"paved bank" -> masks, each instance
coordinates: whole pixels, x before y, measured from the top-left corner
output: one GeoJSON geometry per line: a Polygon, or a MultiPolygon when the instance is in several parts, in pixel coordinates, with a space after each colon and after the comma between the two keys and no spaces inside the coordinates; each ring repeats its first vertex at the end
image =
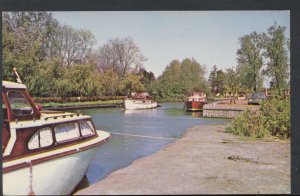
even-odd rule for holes
{"type": "Polygon", "coordinates": [[[241,114],[244,110],[248,109],[254,111],[258,111],[260,106],[258,105],[249,105],[243,100],[238,100],[236,104],[223,104],[213,103],[204,105],[203,110],[203,117],[214,118],[235,118],[241,114]]]}
{"type": "Polygon", "coordinates": [[[264,193],[290,193],[290,143],[258,143],[256,142],[244,143],[236,136],[224,132],[224,126],[195,126],[187,131],[183,138],[169,145],[153,155],[134,161],[130,166],[116,171],[111,174],[103,180],[75,193],[76,194],[141,194],[225,194],[243,193],[247,194],[264,193]]]}

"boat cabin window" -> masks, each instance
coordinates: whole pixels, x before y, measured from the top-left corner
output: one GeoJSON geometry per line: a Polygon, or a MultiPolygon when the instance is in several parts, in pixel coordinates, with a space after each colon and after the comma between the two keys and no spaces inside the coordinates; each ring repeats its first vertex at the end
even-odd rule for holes
{"type": "Polygon", "coordinates": [[[82,136],[86,137],[89,136],[90,136],[95,134],[92,123],[90,122],[92,121],[81,121],[80,123],[80,127],[82,136]]]}
{"type": "Polygon", "coordinates": [[[56,140],[58,143],[62,143],[68,141],[76,139],[80,137],[79,128],[77,123],[71,123],[69,124],[65,124],[56,126],[55,129],[55,134],[56,140]]]}
{"type": "Polygon", "coordinates": [[[3,120],[7,120],[8,119],[7,110],[6,106],[3,100],[3,97],[2,99],[2,110],[3,114],[2,112],[3,116],[3,120]]]}
{"type": "Polygon", "coordinates": [[[33,112],[33,110],[31,106],[28,101],[22,93],[17,91],[8,91],[7,94],[8,99],[13,113],[17,116],[31,115],[33,112]]]}
{"type": "Polygon", "coordinates": [[[48,126],[47,128],[43,128],[41,129],[32,136],[28,143],[28,149],[32,150],[44,147],[51,146],[53,142],[52,132],[50,128],[48,126]]]}

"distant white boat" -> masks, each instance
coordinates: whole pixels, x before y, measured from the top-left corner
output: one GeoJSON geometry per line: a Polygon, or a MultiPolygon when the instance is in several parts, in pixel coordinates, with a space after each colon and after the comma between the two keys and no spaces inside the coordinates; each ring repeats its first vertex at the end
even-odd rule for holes
{"type": "Polygon", "coordinates": [[[157,102],[152,99],[152,97],[150,97],[148,93],[133,93],[132,92],[131,97],[125,99],[124,102],[124,108],[127,110],[132,110],[145,109],[149,109],[156,108],[157,106],[157,102]]]}

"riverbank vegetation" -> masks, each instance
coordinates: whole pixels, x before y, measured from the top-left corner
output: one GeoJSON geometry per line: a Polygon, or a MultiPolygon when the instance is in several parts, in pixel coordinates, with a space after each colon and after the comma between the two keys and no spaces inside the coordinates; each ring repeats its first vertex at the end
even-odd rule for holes
{"type": "Polygon", "coordinates": [[[209,96],[223,96],[243,94],[264,90],[263,81],[265,77],[271,79],[271,91],[282,95],[289,90],[289,41],[285,36],[285,27],[279,26],[276,23],[268,28],[266,32],[254,32],[239,38],[240,47],[237,51],[237,58],[238,66],[221,70],[215,65],[209,74],[209,78],[205,79],[206,66],[192,58],[186,58],[182,60],[173,59],[166,67],[162,74],[156,78],[152,72],[145,69],[144,64],[147,58],[131,37],[119,38],[112,38],[96,48],[97,41],[93,33],[85,29],[77,29],[66,24],[62,24],[47,12],[2,12],[3,77],[4,80],[15,81],[12,69],[16,66],[23,83],[27,85],[30,94],[34,97],[80,97],[113,96],[126,96],[133,92],[140,92],[147,91],[158,101],[182,101],[194,91],[203,91],[209,96]]]}
{"type": "Polygon", "coordinates": [[[290,99],[278,99],[274,98],[274,99],[264,101],[261,106],[258,112],[247,110],[245,111],[239,116],[235,119],[226,127],[226,131],[237,135],[244,136],[252,138],[264,138],[272,136],[277,137],[281,139],[286,139],[290,138],[291,125],[290,124],[290,99]]]}

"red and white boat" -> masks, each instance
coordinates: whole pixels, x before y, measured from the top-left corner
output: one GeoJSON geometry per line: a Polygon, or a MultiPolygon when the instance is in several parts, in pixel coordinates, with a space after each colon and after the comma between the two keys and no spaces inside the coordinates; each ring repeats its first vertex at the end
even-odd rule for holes
{"type": "Polygon", "coordinates": [[[151,96],[150,97],[148,93],[131,93],[131,96],[125,99],[124,100],[124,108],[127,110],[131,110],[146,109],[150,109],[155,108],[158,106],[156,101],[153,100],[151,96]]]}
{"type": "Polygon", "coordinates": [[[62,112],[48,112],[46,113],[39,111],[30,96],[25,85],[11,82],[3,81],[2,86],[2,101],[3,119],[2,130],[3,190],[3,195],[64,195],[71,194],[82,179],[86,173],[92,159],[100,146],[110,138],[110,134],[103,131],[95,130],[95,127],[90,116],[81,114],[62,112]]]}
{"type": "Polygon", "coordinates": [[[192,96],[188,97],[186,103],[185,101],[185,106],[187,111],[202,111],[203,109],[204,104],[206,104],[207,103],[206,94],[201,92],[194,92],[192,96]]]}

